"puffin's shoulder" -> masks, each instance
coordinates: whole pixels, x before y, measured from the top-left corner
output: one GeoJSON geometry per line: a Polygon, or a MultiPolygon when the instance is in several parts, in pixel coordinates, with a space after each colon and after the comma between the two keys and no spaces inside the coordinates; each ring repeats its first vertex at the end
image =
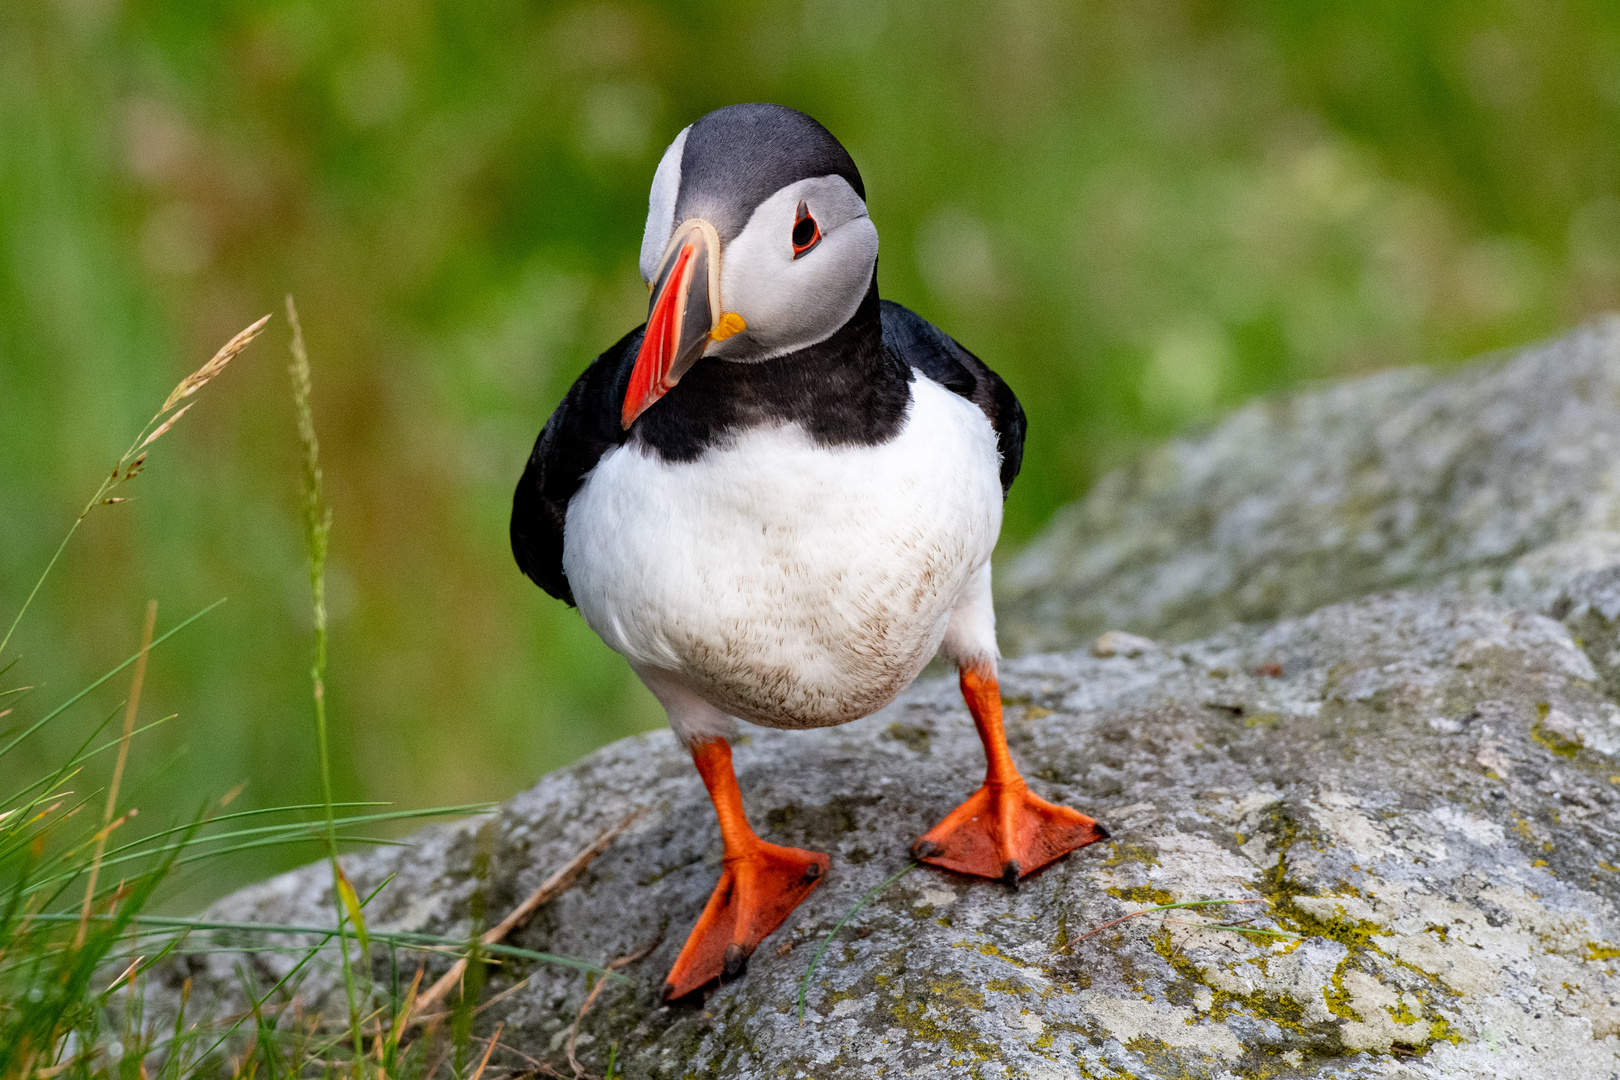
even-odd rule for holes
{"type": "Polygon", "coordinates": [[[541,430],[515,492],[510,527],[511,546],[519,568],[548,594],[573,606],[574,598],[563,567],[563,540],[568,503],[606,452],[624,444],[629,436],[620,423],[622,403],[645,327],[636,328],[595,359],[576,381],[541,430]]]}
{"type": "Polygon", "coordinates": [[[1021,467],[1027,422],[1022,407],[1008,385],[980,359],[934,325],[902,305],[886,299],[880,303],[883,344],[917,372],[978,406],[996,431],[1001,459],[1000,479],[1005,496],[1021,467]]]}

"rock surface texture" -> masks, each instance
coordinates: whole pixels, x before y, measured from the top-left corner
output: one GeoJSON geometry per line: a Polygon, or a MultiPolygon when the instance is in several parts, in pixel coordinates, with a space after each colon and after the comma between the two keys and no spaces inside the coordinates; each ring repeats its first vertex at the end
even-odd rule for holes
{"type": "Polygon", "coordinates": [[[1113,628],[1170,640],[1191,640],[1239,622],[1271,621],[1383,589],[1449,586],[1500,592],[1519,605],[1543,607],[1570,574],[1620,563],[1620,318],[1610,318],[1554,342],[1442,376],[1420,369],[1396,371],[1239,409],[1204,438],[1174,440],[1100,482],[1088,497],[1061,512],[1040,538],[998,575],[1002,646],[1009,652],[1071,648],[1113,628]]]}
{"type": "MultiPolygon", "coordinates": [[[[396,874],[368,908],[372,928],[468,935],[478,910],[492,923],[611,823],[644,810],[571,888],[540,909],[509,943],[600,963],[653,948],[604,990],[578,1026],[577,1060],[601,1076],[613,1046],[621,1077],[1351,1077],[1606,1078],[1620,1075],[1620,532],[1620,323],[1446,378],[1399,372],[1240,412],[1203,442],[1177,443],[1104,485],[1022,561],[1012,601],[1029,641],[1060,644],[1111,626],[1162,639],[1115,634],[1102,646],[1008,660],[1003,671],[1011,748],[1037,791],[1099,817],[1114,835],[1026,880],[1020,891],[920,866],[880,891],[830,940],[797,1013],[800,983],[819,944],[865,893],[906,864],[909,843],[976,787],[984,759],[953,683],[924,682],[885,712],[842,728],[790,733],[750,728],[735,757],[752,819],[766,839],[832,853],[829,878],[755,956],[746,975],[695,1006],[659,1007],[658,987],[719,874],[720,839],[700,781],[668,732],[622,741],[552,775],[487,818],[423,830],[412,844],[345,859],[362,896],[396,874]],[[1156,905],[1215,899],[1244,903],[1155,913],[1104,926],[1156,905]]],[[[566,1035],[589,991],[581,973],[516,962],[493,972],[476,1030],[567,1076],[566,1035]]],[[[329,870],[321,864],[248,888],[210,909],[220,920],[330,926],[329,870]]],[[[240,984],[231,955],[192,956],[171,973],[227,998],[240,984]]],[[[317,969],[301,990],[307,1007],[335,1004],[331,973],[317,969]]],[[[262,982],[281,977],[292,959],[256,953],[262,982]]],[[[495,1063],[532,1068],[503,1048],[495,1063]]]]}

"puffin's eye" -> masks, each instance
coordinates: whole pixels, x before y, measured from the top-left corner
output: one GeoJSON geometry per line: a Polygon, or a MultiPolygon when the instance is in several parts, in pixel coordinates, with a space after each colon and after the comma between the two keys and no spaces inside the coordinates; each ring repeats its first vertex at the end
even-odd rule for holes
{"type": "Polygon", "coordinates": [[[801,201],[798,206],[795,223],[791,236],[794,258],[797,259],[813,249],[821,240],[821,234],[814,218],[810,215],[805,202],[801,201]]]}

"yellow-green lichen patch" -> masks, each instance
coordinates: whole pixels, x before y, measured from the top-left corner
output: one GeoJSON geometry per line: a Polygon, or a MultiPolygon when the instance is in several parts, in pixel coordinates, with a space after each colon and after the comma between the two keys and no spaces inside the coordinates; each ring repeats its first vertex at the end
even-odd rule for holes
{"type": "Polygon", "coordinates": [[[1401,993],[1387,986],[1368,970],[1378,963],[1393,964],[1423,979],[1431,992],[1450,993],[1437,976],[1413,964],[1387,954],[1374,938],[1389,938],[1390,931],[1370,919],[1353,917],[1346,910],[1346,898],[1359,909],[1367,905],[1349,898],[1293,896],[1278,909],[1278,923],[1309,937],[1320,937],[1338,942],[1348,950],[1322,991],[1323,1003],[1330,1012],[1348,1022],[1340,1028],[1347,1048],[1386,1051],[1394,1044],[1420,1048],[1429,1041],[1429,1035],[1399,1030],[1431,1019],[1415,1010],[1428,1007],[1423,997],[1412,991],[1401,993]]]}
{"type": "Polygon", "coordinates": [[[957,976],[945,976],[927,980],[926,985],[929,993],[949,1003],[956,1009],[969,1009],[981,1011],[986,1007],[982,992],[972,987],[964,980],[957,976]]]}
{"type": "Polygon", "coordinates": [[[1300,835],[1301,830],[1296,818],[1281,804],[1276,804],[1268,818],[1274,838],[1273,848],[1282,855],[1274,864],[1261,873],[1257,888],[1270,902],[1271,912],[1281,927],[1308,937],[1321,937],[1336,941],[1353,951],[1369,948],[1373,935],[1387,932],[1371,920],[1353,918],[1346,913],[1345,904],[1315,895],[1317,890],[1291,877],[1288,853],[1300,835]]]}
{"type": "Polygon", "coordinates": [[[1149,906],[1159,906],[1173,904],[1178,902],[1175,895],[1165,890],[1146,885],[1127,887],[1109,887],[1107,891],[1109,895],[1121,900],[1149,906]]]}
{"type": "Polygon", "coordinates": [[[1538,719],[1531,727],[1530,736],[1533,741],[1562,757],[1575,758],[1583,745],[1579,741],[1566,738],[1545,725],[1542,719],[1538,719]]]}
{"type": "Polygon", "coordinates": [[[1398,996],[1394,1004],[1385,1006],[1386,1010],[1396,1024],[1407,1026],[1419,1023],[1421,1017],[1412,1010],[1412,998],[1410,994],[1404,994],[1398,996]]]}
{"type": "Polygon", "coordinates": [[[1295,896],[1273,906],[1279,925],[1307,937],[1321,937],[1340,942],[1353,952],[1370,950],[1379,951],[1373,941],[1374,936],[1388,936],[1389,930],[1370,919],[1352,917],[1346,910],[1345,898],[1329,897],[1295,896]]]}
{"type": "Polygon", "coordinates": [[[1151,1071],[1151,1075],[1181,1078],[1191,1078],[1199,1074],[1192,1072],[1192,1066],[1206,1064],[1197,1060],[1189,1061],[1186,1054],[1159,1039],[1139,1036],[1124,1043],[1125,1047],[1142,1059],[1151,1071]]]}
{"type": "MultiPolygon", "coordinates": [[[[1276,864],[1263,870],[1259,887],[1271,902],[1271,912],[1280,928],[1300,934],[1303,939],[1324,939],[1341,945],[1345,951],[1320,989],[1320,1004],[1306,1003],[1319,1017],[1323,1008],[1337,1020],[1335,1040],[1346,1050],[1387,1053],[1397,1046],[1416,1053],[1436,1039],[1455,1041],[1459,1038],[1443,1020],[1436,1019],[1431,1001],[1435,994],[1450,1000],[1457,994],[1436,975],[1386,951],[1400,943],[1402,952],[1412,952],[1409,941],[1375,920],[1374,894],[1345,882],[1341,892],[1320,895],[1313,887],[1292,877],[1286,855],[1298,834],[1291,815],[1279,813],[1270,821],[1277,835],[1276,848],[1285,854],[1276,864]]],[[[1420,937],[1443,947],[1448,935],[1443,929],[1420,937]]],[[[1288,1030],[1289,1016],[1270,1017],[1288,1030]]],[[[1219,1003],[1231,1009],[1235,1005],[1222,998],[1219,1003]]]]}
{"type": "Polygon", "coordinates": [[[1160,930],[1151,938],[1154,950],[1181,979],[1203,988],[1208,992],[1200,1007],[1212,1021],[1223,1022],[1234,1013],[1271,1021],[1304,1037],[1308,1035],[1300,1025],[1305,1017],[1305,1007],[1287,993],[1267,993],[1263,987],[1247,993],[1234,992],[1229,986],[1219,985],[1175,943],[1169,930],[1160,930]]]}
{"type": "Polygon", "coordinates": [[[1008,979],[991,979],[985,985],[987,990],[994,992],[1014,994],[1025,994],[1034,992],[1033,988],[1024,983],[1008,979]]]}
{"type": "Polygon", "coordinates": [[[1586,949],[1588,954],[1587,959],[1595,961],[1605,961],[1620,958],[1620,949],[1606,943],[1592,942],[1586,942],[1586,949]]]}
{"type": "Polygon", "coordinates": [[[1108,1070],[1104,1072],[1094,1072],[1088,1065],[1086,1060],[1076,1061],[1075,1066],[1082,1080],[1139,1080],[1138,1075],[1118,1068],[1105,1061],[1099,1061],[1094,1063],[1096,1067],[1108,1070]]]}
{"type": "Polygon", "coordinates": [[[1375,976],[1359,970],[1348,969],[1335,974],[1335,985],[1359,1006],[1360,1019],[1345,1021],[1338,1030],[1345,1049],[1388,1053],[1395,1046],[1421,1050],[1430,1040],[1433,1027],[1428,1017],[1420,1015],[1413,1007],[1423,1008],[1423,1003],[1415,994],[1398,990],[1385,984],[1375,976]]]}
{"type": "Polygon", "coordinates": [[[921,993],[908,989],[892,1002],[889,1011],[896,1024],[917,1039],[947,1045],[953,1052],[972,1055],[978,1061],[991,1060],[998,1056],[996,1044],[970,1028],[947,1026],[947,1022],[958,1023],[985,1009],[984,996],[958,976],[925,979],[921,993]]]}
{"type": "Polygon", "coordinates": [[[1331,978],[1331,985],[1323,989],[1324,1002],[1329,1010],[1336,1016],[1353,1021],[1360,1021],[1361,1018],[1350,1005],[1351,994],[1345,985],[1343,976],[1345,967],[1349,962],[1347,957],[1336,969],[1331,978]]]}
{"type": "Polygon", "coordinates": [[[955,949],[964,948],[970,948],[984,955],[998,959],[1019,968],[1028,968],[1029,964],[1005,953],[992,943],[986,942],[975,944],[971,942],[963,941],[952,944],[951,948],[955,949]]]}
{"type": "Polygon", "coordinates": [[[1088,1001],[1088,1011],[1103,1023],[1110,1036],[1129,1048],[1143,1046],[1192,1051],[1201,1056],[1231,1062],[1240,1059],[1244,1053],[1243,1045],[1226,1025],[1200,1022],[1194,1008],[1099,995],[1088,1001]]]}
{"type": "Polygon", "coordinates": [[[1429,1042],[1445,1041],[1454,1045],[1460,1045],[1463,1040],[1461,1035],[1446,1021],[1442,1019],[1434,1019],[1429,1022],[1429,1042]]]}
{"type": "Polygon", "coordinates": [[[1156,849],[1149,845],[1116,840],[1112,845],[1111,853],[1101,862],[1102,867],[1109,868],[1133,863],[1148,866],[1155,866],[1160,863],[1156,849]]]}

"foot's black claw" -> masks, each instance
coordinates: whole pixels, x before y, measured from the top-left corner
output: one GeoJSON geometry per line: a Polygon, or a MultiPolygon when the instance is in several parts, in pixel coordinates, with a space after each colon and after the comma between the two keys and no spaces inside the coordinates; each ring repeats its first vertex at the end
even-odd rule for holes
{"type": "Polygon", "coordinates": [[[726,948],[723,960],[723,968],[721,977],[723,981],[733,980],[741,976],[747,968],[748,956],[739,945],[733,943],[726,948]]]}
{"type": "Polygon", "coordinates": [[[1021,874],[1021,867],[1019,861],[1013,860],[1004,864],[1002,877],[1002,881],[1011,888],[1015,890],[1019,887],[1019,881],[1021,874]]]}
{"type": "Polygon", "coordinates": [[[936,842],[920,838],[913,846],[912,851],[913,856],[918,859],[925,859],[937,856],[943,852],[943,847],[936,842]]]}
{"type": "Polygon", "coordinates": [[[803,875],[805,880],[815,880],[822,876],[824,870],[820,863],[816,862],[812,862],[806,867],[803,875]]]}
{"type": "Polygon", "coordinates": [[[673,984],[665,982],[662,989],[660,1004],[675,1009],[694,1009],[701,1008],[704,996],[704,988],[701,987],[684,995],[677,995],[673,984]]]}

